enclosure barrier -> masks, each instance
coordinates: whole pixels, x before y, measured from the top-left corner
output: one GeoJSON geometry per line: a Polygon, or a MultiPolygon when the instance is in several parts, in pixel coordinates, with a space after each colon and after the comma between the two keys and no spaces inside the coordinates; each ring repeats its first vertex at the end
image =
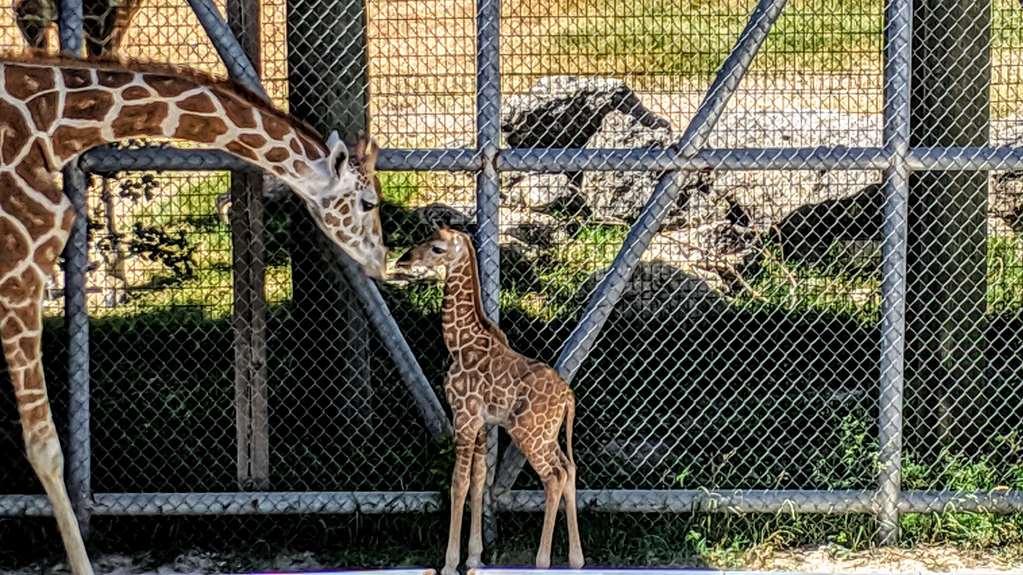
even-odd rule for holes
{"type": "MultiPolygon", "coordinates": [[[[1015,147],[910,146],[910,70],[913,28],[912,0],[888,0],[885,22],[885,82],[883,146],[879,147],[832,147],[708,149],[709,134],[785,6],[785,0],[760,0],[681,139],[671,149],[500,149],[500,6],[498,0],[476,0],[476,148],[451,149],[384,149],[376,166],[382,170],[471,172],[476,173],[478,241],[484,305],[488,314],[497,320],[499,291],[498,240],[500,173],[512,171],[544,172],[649,170],[666,171],[590,300],[555,365],[569,381],[587,358],[631,275],[679,191],[674,181],[679,172],[763,170],[881,170],[885,171],[881,300],[879,416],[879,466],[876,490],[579,490],[579,508],[605,512],[682,513],[696,511],[722,513],[865,513],[877,516],[884,543],[898,539],[898,514],[948,511],[1023,512],[1023,494],[1016,491],[969,492],[901,490],[907,280],[906,276],[909,181],[912,172],[1023,170],[1023,149],[1015,147]]],[[[85,304],[86,222],[79,217],[66,253],[66,317],[69,327],[70,435],[67,441],[70,492],[83,526],[91,515],[232,515],[276,513],[400,513],[437,511],[447,495],[433,492],[94,493],[90,485],[89,326],[85,304]]],[[[154,147],[138,149],[97,149],[84,155],[78,167],[65,172],[65,190],[84,217],[84,172],[249,170],[242,162],[219,152],[154,147]]],[[[350,262],[341,273],[352,285],[385,345],[432,436],[450,435],[450,423],[374,284],[357,273],[350,262]]],[[[258,93],[265,93],[248,58],[210,0],[188,0],[234,79],[258,93]]],[[[489,537],[493,537],[493,511],[539,511],[543,506],[543,493],[511,489],[523,462],[513,448],[501,462],[488,497],[489,537]]],[[[62,0],[60,37],[64,51],[76,55],[81,48],[82,0],[62,0]]],[[[0,516],[38,516],[51,514],[44,496],[0,496],[0,516]]],[[[496,463],[497,446],[491,433],[490,461],[496,463]]],[[[508,571],[481,570],[478,575],[511,575],[508,571]]]]}

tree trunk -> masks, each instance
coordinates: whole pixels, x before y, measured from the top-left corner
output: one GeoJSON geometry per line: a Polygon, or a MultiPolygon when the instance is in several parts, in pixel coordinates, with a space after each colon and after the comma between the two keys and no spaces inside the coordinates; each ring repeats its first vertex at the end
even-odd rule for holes
{"type": "MultiPolygon", "coordinates": [[[[968,447],[981,417],[986,347],[985,334],[987,225],[987,172],[918,172],[910,179],[907,316],[907,370],[908,412],[917,416],[907,421],[907,428],[924,430],[917,435],[921,452],[934,456],[942,449],[961,450],[968,447]]],[[[911,146],[982,146],[988,144],[990,123],[990,44],[991,0],[915,0],[914,7],[911,146]]]]}
{"type": "MultiPolygon", "coordinates": [[[[322,134],[336,130],[351,145],[357,133],[368,128],[368,80],[365,6],[362,0],[288,0],[288,68],[290,113],[308,122],[322,134]]],[[[346,391],[337,398],[347,404],[342,408],[350,422],[363,429],[367,424],[368,410],[372,390],[370,386],[369,325],[355,294],[348,284],[330,273],[327,266],[340,265],[303,204],[294,199],[291,214],[291,250],[294,322],[303,328],[306,342],[301,348],[327,351],[313,357],[303,356],[303,369],[309,369],[308,377],[342,377],[334,380],[346,391]]]]}

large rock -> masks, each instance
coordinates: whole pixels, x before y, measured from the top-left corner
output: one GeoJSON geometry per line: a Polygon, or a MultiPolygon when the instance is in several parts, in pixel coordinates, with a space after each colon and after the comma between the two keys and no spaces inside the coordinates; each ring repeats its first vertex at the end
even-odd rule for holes
{"type": "Polygon", "coordinates": [[[878,269],[880,262],[877,248],[882,240],[881,227],[883,223],[883,186],[879,182],[866,186],[850,196],[837,199],[828,199],[800,206],[771,227],[770,234],[784,261],[845,272],[872,271],[878,269]]]}
{"type": "MultiPolygon", "coordinates": [[[[662,173],[649,171],[594,171],[586,173],[582,180],[581,194],[595,219],[604,222],[618,222],[631,223],[637,220],[645,204],[654,191],[662,173]]],[[[677,139],[665,121],[663,126],[652,127],[639,121],[635,118],[618,112],[613,112],[606,115],[599,129],[586,144],[586,148],[631,149],[661,149],[670,147],[677,139]]],[[[671,208],[664,222],[664,226],[673,227],[686,219],[686,206],[691,194],[708,183],[708,176],[701,174],[679,174],[679,183],[683,188],[679,198],[671,208]]]]}
{"type": "MultiPolygon", "coordinates": [[[[667,148],[677,139],[668,120],[655,114],[644,106],[637,95],[620,79],[556,76],[541,79],[527,94],[510,97],[506,105],[502,129],[509,146],[538,148],[555,147],[638,149],[643,148],[667,148]]],[[[513,208],[536,209],[560,218],[584,218],[606,223],[630,223],[636,220],[662,174],[645,171],[613,172],[528,173],[509,176],[504,181],[506,205],[513,208]]],[[[704,180],[697,176],[682,176],[684,189],[680,199],[670,212],[665,224],[670,227],[682,217],[687,194],[704,180]]]]}
{"type": "Polygon", "coordinates": [[[575,76],[548,76],[540,79],[528,93],[515,95],[506,99],[502,112],[502,131],[509,147],[583,147],[600,128],[604,117],[612,111],[620,112],[651,128],[669,128],[668,122],[650,112],[640,101],[638,97],[621,79],[575,76]]]}

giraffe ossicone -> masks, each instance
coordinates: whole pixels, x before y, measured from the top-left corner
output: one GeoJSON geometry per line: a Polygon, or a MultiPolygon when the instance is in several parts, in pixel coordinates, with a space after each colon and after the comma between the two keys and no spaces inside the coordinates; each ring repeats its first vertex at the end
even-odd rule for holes
{"type": "Polygon", "coordinates": [[[71,204],[57,184],[61,169],[95,146],[148,136],[181,139],[228,152],[278,178],[303,199],[323,232],[371,276],[382,276],[386,254],[380,225],[378,181],[374,169],[378,147],[368,135],[358,139],[354,155],[335,133],[325,143],[316,132],[273,107],[270,103],[236,86],[193,71],[161,65],[38,57],[32,58],[0,57],[0,339],[15,395],[28,457],[50,500],[74,575],[91,575],[92,571],[64,483],[63,457],[53,422],[41,364],[42,302],[45,281],[51,278],[75,217],[71,204]]]}
{"type": "Polygon", "coordinates": [[[543,363],[523,356],[511,348],[504,333],[486,317],[482,304],[476,253],[470,237],[466,233],[442,228],[429,240],[409,250],[396,262],[396,269],[414,275],[424,270],[444,269],[446,273],[442,310],[443,338],[451,359],[444,386],[446,397],[453,413],[456,460],[452,479],[449,536],[443,575],[455,575],[460,559],[459,545],[465,500],[469,494],[471,520],[467,566],[473,568],[481,565],[482,545],[482,500],[486,477],[486,424],[496,424],[504,427],[542,480],[545,493],[545,516],[536,562],[538,568],[549,568],[554,524],[560,502],[564,499],[569,538],[569,565],[576,569],[584,565],[576,514],[576,469],[572,449],[572,432],[575,410],[575,398],[571,389],[555,370],[543,363]],[[560,448],[558,438],[564,425],[567,453],[560,448]]]}

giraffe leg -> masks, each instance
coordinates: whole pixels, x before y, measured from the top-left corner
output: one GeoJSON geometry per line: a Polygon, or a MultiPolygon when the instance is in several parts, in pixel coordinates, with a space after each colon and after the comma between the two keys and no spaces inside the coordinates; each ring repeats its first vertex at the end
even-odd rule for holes
{"type": "Polygon", "coordinates": [[[471,525],[466,566],[470,568],[477,568],[482,566],[481,558],[483,549],[482,534],[482,514],[483,500],[487,471],[486,457],[487,453],[487,432],[485,427],[480,429],[475,441],[470,488],[471,525]]]}
{"type": "Polygon", "coordinates": [[[476,437],[480,432],[482,425],[460,426],[456,423],[455,449],[456,455],[451,488],[451,512],[449,530],[449,537],[442,575],[457,575],[457,569],[460,558],[460,546],[461,528],[465,502],[469,486],[476,437]]]}
{"type": "Polygon", "coordinates": [[[536,557],[536,567],[540,569],[549,568],[554,527],[559,506],[567,479],[567,471],[562,465],[557,453],[557,444],[550,442],[534,442],[529,439],[530,435],[528,428],[517,425],[509,429],[513,439],[541,480],[545,494],[545,509],[544,520],[539,548],[536,557]]]}
{"type": "Polygon", "coordinates": [[[559,456],[567,473],[567,478],[563,492],[568,530],[569,552],[569,564],[572,569],[581,569],[585,563],[581,545],[577,519],[576,494],[576,465],[559,450],[559,456]]]}
{"type": "Polygon", "coordinates": [[[550,469],[546,475],[538,470],[543,484],[545,496],[545,505],[544,520],[539,547],[536,558],[536,567],[542,569],[549,568],[550,562],[553,533],[559,506],[567,479],[567,473],[551,450],[547,450],[540,467],[550,469]]]}
{"type": "MultiPolygon", "coordinates": [[[[28,458],[43,486],[53,509],[73,575],[92,575],[92,569],[65,486],[63,473],[64,459],[52,418],[41,362],[41,309],[39,297],[16,306],[0,302],[0,334],[19,413],[28,458]]],[[[38,282],[37,289],[29,290],[40,295],[42,284],[35,274],[27,273],[22,276],[22,283],[38,282]]]]}

